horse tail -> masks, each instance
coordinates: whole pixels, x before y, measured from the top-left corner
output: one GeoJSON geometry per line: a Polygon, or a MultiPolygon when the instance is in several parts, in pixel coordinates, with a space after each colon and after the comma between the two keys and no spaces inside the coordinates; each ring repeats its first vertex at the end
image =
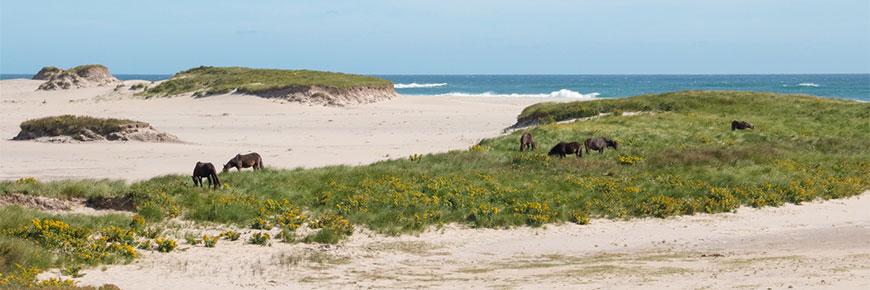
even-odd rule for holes
{"type": "Polygon", "coordinates": [[[215,184],[214,188],[217,188],[222,187],[222,183],[220,181],[216,172],[211,172],[213,173],[210,173],[215,182],[215,184]]]}

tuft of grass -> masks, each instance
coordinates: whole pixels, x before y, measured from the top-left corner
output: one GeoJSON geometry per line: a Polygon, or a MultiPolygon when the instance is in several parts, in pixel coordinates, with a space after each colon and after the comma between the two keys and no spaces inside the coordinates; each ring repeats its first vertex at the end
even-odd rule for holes
{"type": "Polygon", "coordinates": [[[211,248],[215,247],[216,244],[220,236],[213,236],[203,235],[202,240],[204,244],[205,247],[211,248]]]}
{"type": "Polygon", "coordinates": [[[307,86],[319,86],[339,88],[364,87],[383,88],[392,88],[392,82],[375,77],[331,72],[303,70],[258,69],[242,67],[222,67],[200,66],[176,74],[170,79],[156,86],[146,89],[143,93],[146,97],[169,96],[193,92],[198,97],[228,93],[236,90],[255,95],[277,89],[307,86]]]}
{"type": "Polygon", "coordinates": [[[170,238],[166,237],[162,238],[158,238],[153,240],[157,246],[158,251],[163,253],[167,253],[170,252],[175,249],[178,245],[176,241],[170,238]]]}
{"type": "Polygon", "coordinates": [[[252,244],[264,246],[268,245],[268,241],[270,240],[270,236],[268,234],[262,233],[254,233],[249,240],[249,243],[252,244]]]}

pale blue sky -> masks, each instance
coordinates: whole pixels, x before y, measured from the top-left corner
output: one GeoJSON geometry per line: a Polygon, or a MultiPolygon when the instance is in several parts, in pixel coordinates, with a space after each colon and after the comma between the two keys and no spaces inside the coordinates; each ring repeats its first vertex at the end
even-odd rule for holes
{"type": "Polygon", "coordinates": [[[0,73],[34,73],[43,66],[52,65],[65,68],[81,64],[97,63],[107,65],[112,73],[168,74],[201,65],[325,70],[369,74],[601,74],[870,73],[870,5],[867,0],[808,1],[740,0],[578,1],[556,0],[515,1],[322,1],[22,1],[0,0],[0,73]]]}

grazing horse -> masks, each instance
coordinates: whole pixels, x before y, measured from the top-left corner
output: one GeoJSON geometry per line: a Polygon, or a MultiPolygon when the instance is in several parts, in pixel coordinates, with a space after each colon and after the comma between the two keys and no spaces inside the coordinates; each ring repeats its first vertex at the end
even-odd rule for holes
{"type": "Polygon", "coordinates": [[[243,168],[251,167],[255,170],[262,169],[263,165],[261,156],[257,153],[251,153],[246,155],[238,154],[233,158],[228,161],[223,167],[223,172],[227,172],[231,168],[235,167],[239,171],[243,168]]]}
{"type": "Polygon", "coordinates": [[[536,144],[533,139],[532,134],[528,133],[526,133],[521,136],[520,144],[521,142],[520,150],[521,152],[525,150],[525,149],[536,150],[537,148],[536,144]]]}
{"type": "Polygon", "coordinates": [[[754,126],[748,122],[742,121],[733,120],[731,126],[733,131],[737,129],[743,130],[748,128],[754,130],[754,126]]]}
{"type": "Polygon", "coordinates": [[[561,156],[559,158],[563,158],[568,154],[575,154],[579,157],[582,157],[582,145],[577,142],[566,143],[564,142],[560,142],[549,151],[548,156],[557,155],[561,156]]]}
{"type": "Polygon", "coordinates": [[[604,149],[607,147],[611,147],[618,151],[618,142],[604,137],[600,137],[598,138],[590,138],[585,141],[586,153],[588,154],[590,150],[599,151],[599,153],[603,153],[604,149]]]}
{"type": "Polygon", "coordinates": [[[203,177],[207,178],[209,182],[209,186],[217,189],[221,183],[219,179],[215,168],[212,163],[197,162],[193,172],[192,178],[194,182],[194,186],[198,186],[202,187],[203,185],[202,179],[203,177]]]}

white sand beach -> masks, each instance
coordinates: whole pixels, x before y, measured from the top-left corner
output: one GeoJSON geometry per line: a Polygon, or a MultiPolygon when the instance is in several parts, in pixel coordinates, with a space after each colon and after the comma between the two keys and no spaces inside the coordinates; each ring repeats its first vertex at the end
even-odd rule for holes
{"type": "Polygon", "coordinates": [[[197,161],[211,162],[219,167],[238,153],[259,152],[266,167],[291,169],[301,167],[308,168],[332,165],[359,165],[417,154],[427,154],[467,148],[485,138],[498,136],[507,127],[513,124],[521,110],[528,105],[545,101],[571,101],[577,99],[404,96],[372,104],[343,107],[311,106],[245,95],[221,95],[198,99],[189,97],[161,98],[147,100],[131,98],[132,92],[126,89],[139,81],[126,81],[126,87],[117,92],[111,87],[103,87],[55,91],[35,91],[42,81],[17,79],[0,81],[0,103],[3,107],[0,124],[0,180],[34,177],[38,180],[77,179],[119,179],[134,181],[172,173],[189,174],[197,161]],[[157,129],[177,136],[183,143],[101,142],[59,144],[10,140],[20,132],[19,124],[26,120],[64,114],[84,115],[128,119],[147,122],[157,129]]]}

